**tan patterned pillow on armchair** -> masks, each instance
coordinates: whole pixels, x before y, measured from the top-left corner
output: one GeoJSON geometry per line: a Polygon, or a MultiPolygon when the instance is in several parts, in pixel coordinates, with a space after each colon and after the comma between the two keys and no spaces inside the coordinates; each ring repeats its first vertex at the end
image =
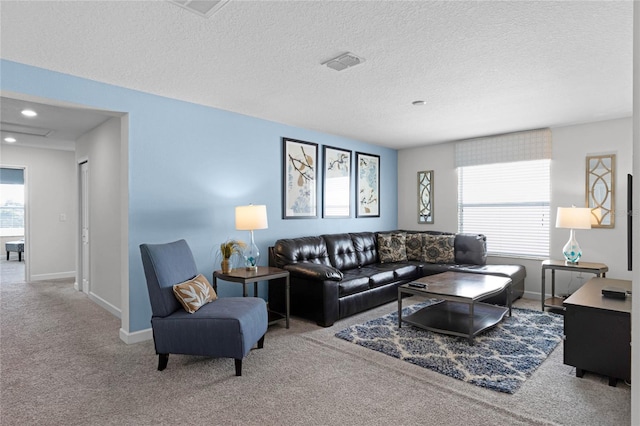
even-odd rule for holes
{"type": "Polygon", "coordinates": [[[194,313],[202,306],[217,299],[217,294],[206,278],[202,274],[198,274],[195,278],[173,286],[173,291],[175,296],[187,312],[194,313]]]}

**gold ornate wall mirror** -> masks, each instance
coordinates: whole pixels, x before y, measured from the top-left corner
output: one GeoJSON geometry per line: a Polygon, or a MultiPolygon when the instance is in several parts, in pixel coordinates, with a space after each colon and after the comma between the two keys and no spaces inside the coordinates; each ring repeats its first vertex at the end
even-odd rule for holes
{"type": "Polygon", "coordinates": [[[418,181],[418,224],[434,224],[433,209],[433,170],[428,171],[420,171],[417,173],[418,181]]]}
{"type": "Polygon", "coordinates": [[[615,224],[615,154],[610,154],[606,155],[587,156],[586,161],[586,206],[592,209],[592,227],[597,228],[613,228],[615,224]]]}

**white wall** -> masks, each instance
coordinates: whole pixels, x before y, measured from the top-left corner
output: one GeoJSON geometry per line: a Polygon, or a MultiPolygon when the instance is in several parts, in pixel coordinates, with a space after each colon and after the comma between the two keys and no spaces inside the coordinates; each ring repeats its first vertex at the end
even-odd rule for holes
{"type": "MultiPolygon", "coordinates": [[[[585,202],[585,164],[587,155],[610,153],[616,153],[616,220],[614,229],[602,228],[575,232],[583,251],[582,261],[606,263],[609,267],[608,278],[631,279],[631,273],[627,271],[626,234],[626,175],[632,171],[632,118],[618,119],[564,127],[552,128],[553,145],[551,179],[552,183],[551,198],[552,227],[550,238],[550,258],[562,259],[561,249],[569,238],[568,229],[554,229],[556,210],[558,206],[583,206],[585,202]]],[[[402,150],[398,154],[398,199],[399,205],[398,218],[399,229],[457,231],[457,176],[454,164],[454,143],[441,144],[402,150]],[[417,172],[422,170],[434,170],[434,225],[417,224],[417,172]]],[[[525,297],[540,299],[541,281],[540,260],[490,257],[488,263],[517,263],[526,266],[525,297]]],[[[561,272],[556,273],[556,294],[574,290],[592,275],[561,272]]],[[[547,284],[547,294],[551,290],[547,284]]],[[[548,273],[547,283],[551,280],[548,273]]]]}
{"type": "Polygon", "coordinates": [[[75,255],[76,251],[75,238],[76,233],[75,174],[75,153],[68,151],[53,150],[7,145],[2,145],[2,166],[26,166],[26,179],[27,191],[26,207],[28,211],[27,235],[29,244],[25,247],[27,258],[27,273],[32,281],[75,277],[75,255]],[[67,219],[62,221],[60,215],[64,215],[67,219]]]}
{"type": "MultiPolygon", "coordinates": [[[[552,129],[553,135],[553,155],[551,176],[552,184],[552,217],[555,218],[556,207],[585,206],[586,176],[585,156],[597,154],[616,154],[615,199],[615,228],[593,228],[589,230],[576,230],[576,237],[583,251],[581,261],[606,263],[609,268],[608,278],[631,279],[632,273],[627,271],[627,225],[626,216],[627,194],[627,174],[632,172],[632,123],[631,118],[620,119],[552,129]]],[[[553,229],[550,236],[551,257],[562,259],[562,248],[569,238],[569,231],[565,229],[553,229]]],[[[560,273],[564,276],[569,274],[560,272],[556,274],[560,281],[560,273]]]]}
{"type": "Polygon", "coordinates": [[[451,232],[457,232],[457,174],[454,159],[454,143],[432,145],[411,149],[399,150],[398,155],[398,221],[399,229],[416,230],[431,230],[451,232]],[[417,171],[433,170],[433,194],[434,224],[418,224],[417,217],[418,206],[417,199],[417,171]]]}
{"type": "Polygon", "coordinates": [[[90,298],[114,314],[119,316],[121,312],[121,220],[120,173],[121,169],[120,158],[120,145],[121,120],[118,116],[107,121],[79,138],[76,145],[76,161],[88,160],[89,168],[89,221],[90,231],[89,240],[90,262],[90,298]]]}

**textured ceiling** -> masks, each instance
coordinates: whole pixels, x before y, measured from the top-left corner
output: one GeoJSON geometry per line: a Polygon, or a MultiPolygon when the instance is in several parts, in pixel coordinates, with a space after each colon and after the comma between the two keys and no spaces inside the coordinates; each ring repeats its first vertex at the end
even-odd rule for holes
{"type": "Polygon", "coordinates": [[[428,1],[231,1],[207,20],[166,1],[100,1],[0,2],[1,27],[0,54],[2,58],[147,92],[396,148],[400,148],[506,132],[631,116],[632,105],[632,2],[428,1]],[[363,64],[338,72],[320,64],[347,51],[367,59],[363,64]],[[426,100],[426,105],[412,106],[413,100],[426,100]]]}

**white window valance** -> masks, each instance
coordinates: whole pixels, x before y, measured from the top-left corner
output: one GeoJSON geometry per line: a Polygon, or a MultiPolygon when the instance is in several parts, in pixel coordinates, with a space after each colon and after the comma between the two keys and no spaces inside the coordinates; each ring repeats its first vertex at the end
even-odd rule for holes
{"type": "Polygon", "coordinates": [[[455,144],[455,167],[461,167],[488,164],[535,160],[551,159],[551,130],[549,128],[505,134],[460,141],[455,144]]]}

